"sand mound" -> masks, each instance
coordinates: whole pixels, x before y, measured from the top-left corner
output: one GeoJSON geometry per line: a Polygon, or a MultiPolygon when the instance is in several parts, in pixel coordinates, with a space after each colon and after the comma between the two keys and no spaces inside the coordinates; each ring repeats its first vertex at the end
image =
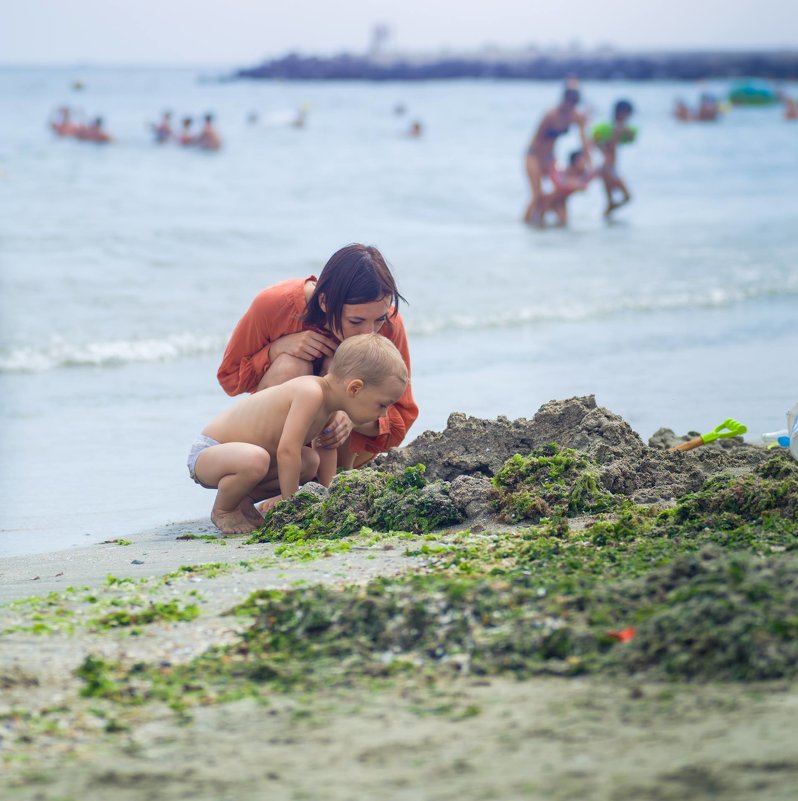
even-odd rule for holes
{"type": "Polygon", "coordinates": [[[628,500],[641,504],[669,501],[700,490],[708,479],[720,473],[746,474],[769,457],[766,449],[745,444],[741,439],[721,440],[686,453],[666,450],[683,439],[661,428],[647,446],[621,417],[597,405],[593,396],[547,402],[532,418],[484,420],[453,412],[443,432],[425,432],[410,444],[377,458],[372,467],[336,476],[329,491],[317,485],[307,485],[293,498],[279,504],[266,515],[264,528],[254,536],[254,541],[347,536],[366,526],[382,530],[404,530],[418,533],[463,522],[475,526],[565,517],[609,511],[628,500]]]}
{"type": "Polygon", "coordinates": [[[693,436],[678,437],[668,429],[660,429],[646,446],[624,419],[597,404],[593,395],[548,402],[531,418],[485,420],[453,412],[445,430],[441,432],[427,431],[405,447],[392,450],[374,463],[379,470],[395,471],[420,463],[427,465],[427,478],[452,481],[461,476],[493,477],[514,454],[524,455],[550,443],[580,451],[599,465],[600,482],[607,491],[643,503],[669,500],[700,488],[709,477],[723,471],[739,469],[746,472],[767,458],[767,452],[762,448],[744,443],[741,438],[720,440],[687,453],[669,452],[668,448],[693,436]]]}

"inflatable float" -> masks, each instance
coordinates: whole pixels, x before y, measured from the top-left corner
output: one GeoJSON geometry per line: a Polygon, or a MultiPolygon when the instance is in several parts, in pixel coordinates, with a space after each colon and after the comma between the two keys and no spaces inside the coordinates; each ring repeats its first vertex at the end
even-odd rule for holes
{"type": "MultiPolygon", "coordinates": [[[[602,144],[608,142],[614,133],[614,125],[609,122],[600,122],[593,127],[591,134],[594,141],[598,144],[602,144]]],[[[637,135],[637,128],[631,126],[626,128],[618,141],[622,144],[630,143],[634,141],[637,135]]]]}
{"type": "Polygon", "coordinates": [[[734,85],[729,93],[729,100],[733,106],[766,106],[778,103],[780,99],[778,94],[772,86],[765,82],[751,81],[748,81],[734,85]]]}

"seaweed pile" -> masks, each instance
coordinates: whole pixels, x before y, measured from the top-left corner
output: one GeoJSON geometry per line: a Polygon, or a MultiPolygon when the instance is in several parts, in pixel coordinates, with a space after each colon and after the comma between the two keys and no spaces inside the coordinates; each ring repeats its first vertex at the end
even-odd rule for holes
{"type": "Polygon", "coordinates": [[[406,554],[423,558],[414,574],[340,588],[319,586],[257,592],[236,610],[254,620],[235,646],[210,652],[189,665],[105,675],[111,668],[93,662],[85,671],[91,686],[115,698],[169,697],[179,686],[182,704],[194,691],[205,697],[219,687],[318,686],[404,672],[536,675],[600,673],[683,680],[759,680],[798,676],[798,466],[789,457],[734,441],[684,454],[644,445],[625,423],[588,398],[546,404],[532,422],[499,420],[495,425],[458,416],[442,434],[426,434],[373,469],[339,475],[329,491],[312,486],[273,509],[254,542],[349,537],[366,527],[415,533],[406,554]],[[407,464],[422,452],[437,456],[428,467],[407,464]],[[472,432],[457,444],[451,428],[472,432]],[[484,445],[472,450],[471,434],[484,445]]]}
{"type": "Polygon", "coordinates": [[[339,473],[334,479],[329,490],[318,484],[307,485],[289,500],[281,502],[267,512],[263,527],[252,536],[250,542],[281,541],[314,538],[338,538],[357,533],[364,527],[388,531],[409,531],[423,534],[433,529],[464,521],[464,514],[450,497],[448,482],[440,481],[429,482],[424,478],[425,465],[415,465],[393,475],[371,469],[339,473]]]}

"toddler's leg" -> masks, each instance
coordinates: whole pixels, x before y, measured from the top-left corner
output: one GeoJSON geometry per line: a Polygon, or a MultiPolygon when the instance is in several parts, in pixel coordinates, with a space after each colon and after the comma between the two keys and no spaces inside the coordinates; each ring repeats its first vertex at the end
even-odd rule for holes
{"type": "Polygon", "coordinates": [[[217,487],[218,491],[211,514],[212,522],[226,534],[247,533],[253,531],[262,523],[262,519],[249,498],[250,491],[262,481],[269,469],[270,457],[267,451],[257,445],[233,442],[212,446],[199,455],[195,470],[197,476],[204,484],[217,487]]]}

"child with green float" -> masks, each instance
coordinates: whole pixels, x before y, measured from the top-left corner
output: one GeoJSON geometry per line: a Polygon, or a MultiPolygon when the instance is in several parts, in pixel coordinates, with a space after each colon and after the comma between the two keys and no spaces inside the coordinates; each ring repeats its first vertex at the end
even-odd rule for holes
{"type": "Polygon", "coordinates": [[[593,141],[605,158],[599,172],[602,178],[607,199],[607,205],[604,214],[608,218],[612,212],[629,202],[631,197],[628,187],[617,171],[617,145],[633,142],[636,136],[636,129],[627,124],[635,109],[629,100],[619,100],[614,106],[612,123],[601,123],[595,126],[592,133],[593,141]]]}
{"type": "Polygon", "coordinates": [[[225,534],[248,533],[260,527],[264,519],[255,504],[266,497],[261,511],[294,494],[302,483],[315,479],[327,486],[335,475],[337,457],[334,450],[314,449],[313,444],[335,411],[344,411],[355,425],[365,425],[385,416],[389,407],[403,395],[408,381],[408,372],[400,353],[390,340],[378,334],[363,334],[347,338],[338,346],[325,376],[301,376],[253,394],[216,417],[193,443],[187,460],[190,477],[201,486],[218,490],[211,514],[212,521],[225,534]]]}

